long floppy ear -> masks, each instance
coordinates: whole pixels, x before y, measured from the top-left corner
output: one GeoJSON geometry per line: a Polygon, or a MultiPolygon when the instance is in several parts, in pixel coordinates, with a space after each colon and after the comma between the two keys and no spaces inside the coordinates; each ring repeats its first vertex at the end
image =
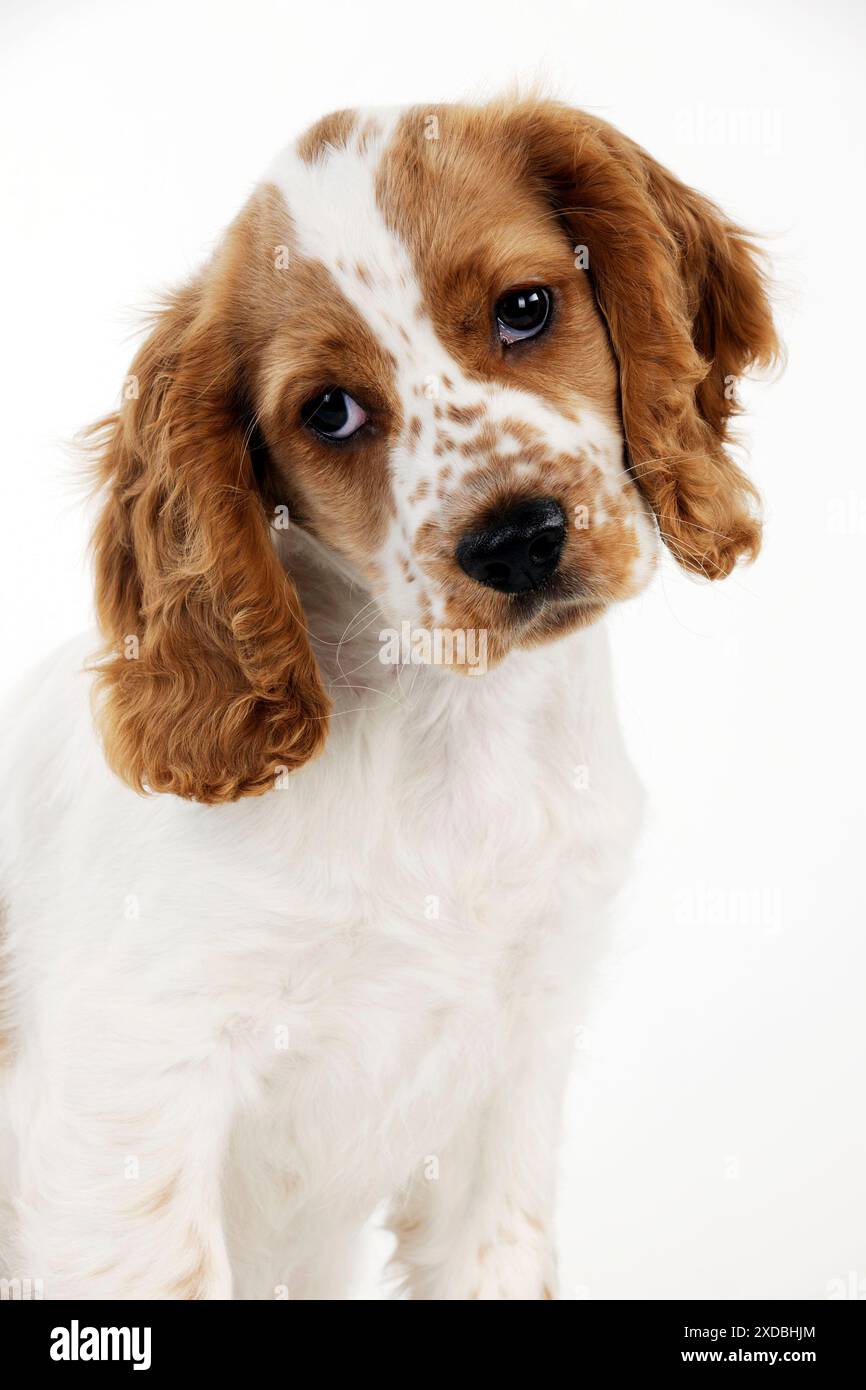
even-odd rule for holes
{"type": "Polygon", "coordinates": [[[622,412],[631,468],[636,481],[656,513],[661,534],[681,565],[713,579],[727,575],[740,557],[754,559],[761,543],[757,492],[726,451],[729,419],[737,412],[735,381],[753,365],[769,366],[780,354],[759,259],[748,237],[703,196],[687,188],[631,141],[602,121],[558,104],[535,101],[517,104],[503,115],[513,143],[522,152],[528,173],[541,180],[577,243],[587,248],[589,269],[619,364],[622,412]]]}
{"type": "Polygon", "coordinates": [[[168,301],[133,364],[123,409],[99,426],[100,450],[96,469],[105,499],[94,537],[97,615],[108,649],[98,671],[98,717],[109,763],[131,786],[217,804],[272,788],[278,769],[294,770],[322,749],[330,706],[312,653],[297,591],[276,560],[247,442],[239,348],[231,341],[224,269],[213,269],[168,301]]]}

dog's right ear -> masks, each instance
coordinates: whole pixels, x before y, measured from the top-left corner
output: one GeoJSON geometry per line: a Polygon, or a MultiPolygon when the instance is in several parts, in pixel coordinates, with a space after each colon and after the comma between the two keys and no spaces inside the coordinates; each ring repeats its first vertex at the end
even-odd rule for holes
{"type": "Polygon", "coordinates": [[[105,498],[94,536],[97,617],[108,647],[98,671],[98,717],[109,765],[132,786],[215,804],[261,793],[273,786],[278,772],[295,770],[323,748],[330,707],[309,642],[300,597],[275,556],[247,442],[251,416],[244,398],[242,353],[231,332],[231,254],[223,254],[204,275],[167,302],[133,364],[121,410],[96,428],[96,475],[105,498]]]}

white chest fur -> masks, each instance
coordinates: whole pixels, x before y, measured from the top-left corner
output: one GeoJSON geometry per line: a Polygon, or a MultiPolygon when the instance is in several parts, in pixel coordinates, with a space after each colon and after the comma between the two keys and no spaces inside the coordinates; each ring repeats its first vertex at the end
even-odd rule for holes
{"type": "Polygon", "coordinates": [[[352,679],[340,690],[326,754],[263,797],[219,808],[133,795],[105,769],[90,727],[85,678],[68,674],[81,657],[78,648],[38,676],[7,757],[7,786],[32,789],[11,798],[5,840],[19,1050],[9,1085],[8,1114],[24,1148],[58,1123],[63,1137],[40,1163],[81,1164],[83,1185],[122,1183],[118,1170],[130,1159],[155,1210],[179,1179],[179,1154],[195,1145],[224,1217],[236,1292],[253,1294],[296,1277],[305,1221],[316,1221],[305,1251],[322,1249],[322,1226],[351,1228],[445,1152],[468,1115],[477,1114],[531,1053],[564,1045],[602,906],[619,879],[635,828],[639,799],[613,714],[604,632],[593,629],[540,651],[514,654],[482,679],[423,668],[375,672],[366,690],[352,679]],[[111,1117],[103,1148],[81,1155],[80,1138],[94,1115],[111,1117]]]}

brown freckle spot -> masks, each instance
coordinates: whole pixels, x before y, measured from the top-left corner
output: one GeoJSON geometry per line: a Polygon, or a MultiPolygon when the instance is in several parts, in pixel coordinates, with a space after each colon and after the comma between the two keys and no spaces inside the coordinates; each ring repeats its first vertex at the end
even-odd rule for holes
{"type": "Polygon", "coordinates": [[[464,426],[468,426],[483,418],[486,413],[485,407],[479,403],[475,405],[460,407],[452,405],[447,406],[447,416],[453,422],[464,426]]]}
{"type": "Polygon", "coordinates": [[[413,492],[409,497],[410,504],[413,504],[424,499],[427,495],[429,491],[429,481],[425,478],[421,478],[418,482],[413,492]]]}
{"type": "Polygon", "coordinates": [[[439,419],[442,417],[442,409],[440,405],[436,403],[433,408],[433,412],[434,418],[439,419]]]}
{"type": "Polygon", "coordinates": [[[406,345],[410,345],[411,341],[407,332],[404,326],[400,324],[399,328],[399,332],[402,339],[406,344],[406,345]]]}
{"type": "Polygon", "coordinates": [[[408,435],[411,442],[417,442],[421,434],[422,428],[422,423],[420,417],[415,414],[410,421],[408,431],[408,435]]]}
{"type": "Polygon", "coordinates": [[[301,136],[297,143],[297,151],[300,158],[307,163],[313,163],[326,157],[330,150],[345,148],[357,124],[357,114],[350,110],[341,110],[329,114],[318,121],[301,136]]]}
{"type": "Polygon", "coordinates": [[[368,270],[361,261],[355,263],[355,273],[358,279],[368,288],[372,288],[372,279],[368,270]]]}
{"type": "Polygon", "coordinates": [[[416,575],[414,574],[409,560],[407,556],[400,555],[399,558],[400,565],[407,583],[414,583],[416,579],[416,575]]]}
{"type": "Polygon", "coordinates": [[[440,468],[438,476],[441,483],[448,480],[452,475],[453,469],[451,464],[445,464],[440,468]]]}
{"type": "Polygon", "coordinates": [[[478,453],[493,452],[499,443],[499,436],[497,428],[489,423],[483,425],[473,438],[460,445],[460,452],[468,456],[478,453]]]}
{"type": "Polygon", "coordinates": [[[500,425],[501,432],[509,434],[520,443],[527,445],[534,443],[539,443],[543,441],[543,434],[524,421],[509,417],[503,420],[500,425]]]}

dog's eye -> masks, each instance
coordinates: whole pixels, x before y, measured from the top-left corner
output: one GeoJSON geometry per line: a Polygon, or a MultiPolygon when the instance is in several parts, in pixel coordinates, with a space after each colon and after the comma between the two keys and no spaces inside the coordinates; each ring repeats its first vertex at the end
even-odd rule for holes
{"type": "Polygon", "coordinates": [[[548,325],[551,309],[551,292],[542,286],[531,286],[526,288],[510,291],[499,299],[496,305],[497,327],[502,344],[508,346],[515,342],[535,337],[548,325]]]}
{"type": "Polygon", "coordinates": [[[302,422],[325,438],[342,440],[354,435],[368,419],[366,412],[343,388],[334,388],[310,400],[302,410],[302,422]]]}

